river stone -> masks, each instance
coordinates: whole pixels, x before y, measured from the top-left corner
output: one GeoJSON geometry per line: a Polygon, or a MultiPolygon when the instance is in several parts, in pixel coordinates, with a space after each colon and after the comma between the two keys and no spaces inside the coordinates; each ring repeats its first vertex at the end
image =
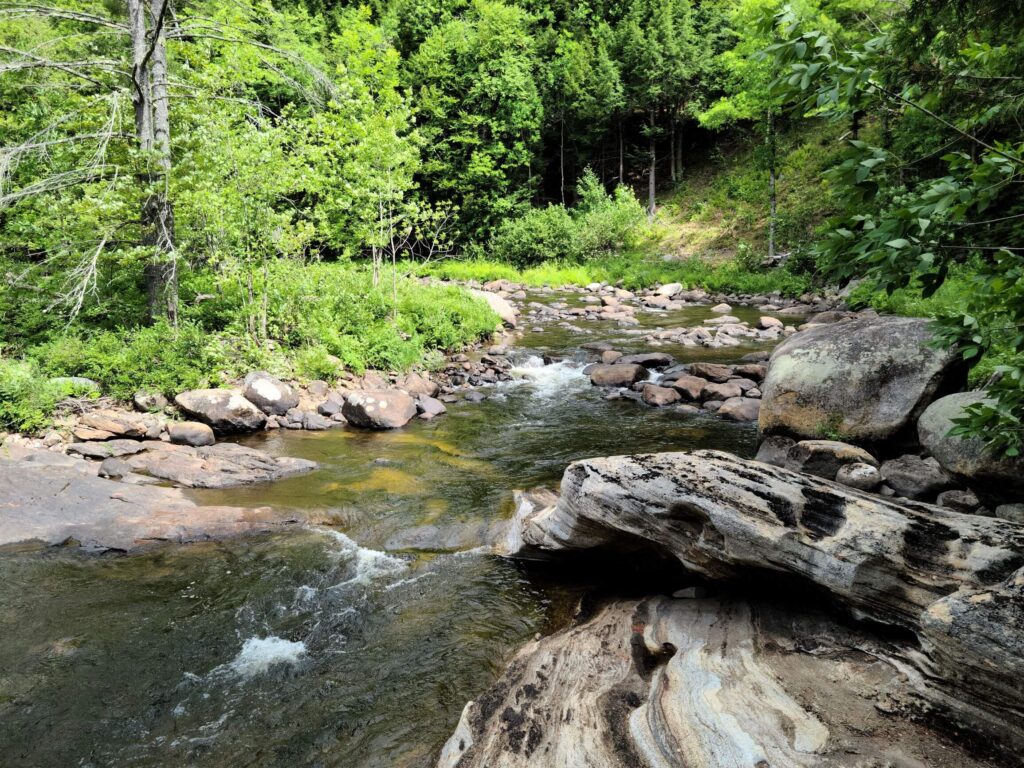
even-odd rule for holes
{"type": "Polygon", "coordinates": [[[665,353],[651,352],[653,353],[642,353],[626,355],[617,359],[614,364],[619,365],[629,365],[631,364],[640,365],[646,368],[659,368],[666,367],[672,364],[674,358],[670,355],[665,353]]]}
{"type": "Polygon", "coordinates": [[[192,390],[181,393],[175,397],[175,403],[186,414],[208,425],[218,434],[253,431],[263,428],[268,420],[266,414],[241,394],[238,390],[220,389],[205,389],[203,390],[192,390]]]}
{"type": "Polygon", "coordinates": [[[411,373],[396,381],[396,387],[413,396],[424,395],[433,398],[438,394],[440,388],[438,384],[430,379],[426,376],[418,373],[411,373]]]}
{"type": "Polygon", "coordinates": [[[731,306],[725,303],[721,303],[714,306],[709,310],[712,312],[725,314],[733,310],[731,306]]]}
{"type": "Polygon", "coordinates": [[[692,401],[700,401],[707,383],[704,379],[695,376],[684,374],[680,374],[671,380],[671,386],[678,391],[686,399],[692,401]]]}
{"type": "Polygon", "coordinates": [[[109,409],[98,409],[81,414],[78,419],[78,423],[73,430],[74,437],[81,440],[99,440],[133,438],[156,439],[160,436],[161,426],[159,421],[154,415],[120,411],[109,409]]]}
{"type": "Polygon", "coordinates": [[[172,443],[186,445],[195,447],[211,445],[215,444],[216,440],[213,430],[208,425],[198,422],[173,422],[168,425],[167,431],[172,443]]]}
{"type": "Polygon", "coordinates": [[[705,400],[719,400],[724,401],[729,399],[742,397],[743,391],[740,386],[732,382],[722,383],[709,382],[704,388],[701,397],[705,400]]]}
{"type": "Polygon", "coordinates": [[[697,362],[690,365],[689,370],[690,374],[717,383],[725,383],[733,374],[733,370],[731,366],[721,364],[697,362]]]}
{"type": "Polygon", "coordinates": [[[667,284],[663,285],[656,289],[655,293],[658,295],[673,298],[683,290],[682,284],[677,282],[667,284]]]}
{"type": "Polygon", "coordinates": [[[913,423],[938,392],[956,387],[964,382],[964,369],[955,351],[935,349],[929,320],[916,318],[878,317],[822,326],[793,335],[775,350],[762,388],[763,400],[759,426],[764,434],[783,433],[812,439],[826,427],[843,439],[858,442],[877,442],[892,438],[913,423]]]}
{"type": "Polygon", "coordinates": [[[497,315],[504,324],[514,328],[517,321],[517,312],[513,305],[508,301],[495,293],[487,291],[483,291],[475,289],[467,289],[469,293],[476,297],[485,301],[493,312],[497,315]]]}
{"type": "Polygon", "coordinates": [[[878,468],[870,464],[856,462],[840,466],[834,480],[842,485],[864,491],[873,491],[882,483],[882,476],[878,468]]]}
{"type": "Polygon", "coordinates": [[[717,413],[721,416],[732,421],[741,422],[752,422],[757,420],[760,406],[760,400],[746,397],[739,396],[727,399],[722,404],[717,413]]]}
{"type": "Polygon", "coordinates": [[[410,420],[417,415],[416,401],[407,394],[393,390],[377,391],[357,391],[348,394],[342,412],[347,421],[354,426],[373,429],[392,429],[404,426],[410,420]]]}
{"type": "Polygon", "coordinates": [[[589,372],[592,385],[606,387],[628,387],[637,382],[646,379],[648,374],[647,369],[640,365],[634,364],[615,364],[610,365],[597,364],[589,372]]]}
{"type": "Polygon", "coordinates": [[[766,436],[761,442],[756,457],[756,461],[779,467],[785,467],[787,463],[788,452],[797,442],[791,438],[780,435],[766,436]]]}
{"type": "Polygon", "coordinates": [[[763,380],[767,372],[767,366],[759,363],[748,363],[739,365],[734,368],[734,374],[742,376],[753,380],[759,382],[763,380]]]}
{"type": "Polygon", "coordinates": [[[953,420],[962,416],[964,407],[987,401],[982,392],[965,392],[940,398],[929,406],[918,421],[918,435],[922,445],[946,471],[962,479],[984,497],[1008,497],[1024,492],[1024,457],[1010,458],[997,456],[986,447],[984,440],[977,438],[951,437],[948,432],[954,427],[953,420]]]}
{"type": "Polygon", "coordinates": [[[613,364],[623,356],[622,352],[614,350],[606,350],[601,353],[601,363],[608,365],[613,364]]]}
{"type": "Polygon", "coordinates": [[[162,394],[139,391],[134,394],[132,400],[134,408],[141,412],[154,412],[163,410],[168,405],[168,401],[162,394]]]}
{"type": "Polygon", "coordinates": [[[443,402],[433,397],[425,395],[421,395],[416,402],[417,407],[420,412],[434,416],[445,414],[447,410],[443,402]]]}
{"type": "Polygon", "coordinates": [[[299,404],[299,395],[291,386],[283,382],[264,371],[250,372],[244,379],[242,395],[267,415],[282,415],[299,404]]]}
{"type": "Polygon", "coordinates": [[[774,328],[782,329],[784,326],[784,322],[774,317],[768,316],[761,316],[758,321],[757,326],[759,329],[766,330],[774,328]]]}
{"type": "Polygon", "coordinates": [[[947,490],[939,494],[936,502],[938,506],[950,509],[967,514],[975,513],[981,505],[980,501],[974,493],[968,490],[947,490]]]}
{"type": "Polygon", "coordinates": [[[787,468],[832,480],[836,478],[839,469],[845,464],[862,463],[877,467],[878,461],[862,448],[842,442],[829,440],[804,440],[796,443],[787,454],[787,468]]]}
{"type": "Polygon", "coordinates": [[[647,384],[642,391],[642,399],[646,404],[658,407],[666,406],[674,404],[680,400],[681,396],[679,392],[672,388],[659,386],[652,384],[647,384]]]}
{"type": "Polygon", "coordinates": [[[940,492],[950,489],[954,480],[942,468],[934,458],[924,458],[911,454],[883,462],[881,466],[881,473],[885,483],[896,491],[897,495],[917,500],[934,500],[940,492]]]}

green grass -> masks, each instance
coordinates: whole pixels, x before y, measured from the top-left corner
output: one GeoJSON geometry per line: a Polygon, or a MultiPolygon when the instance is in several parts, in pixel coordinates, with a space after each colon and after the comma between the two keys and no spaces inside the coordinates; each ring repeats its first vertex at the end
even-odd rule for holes
{"type": "Polygon", "coordinates": [[[624,255],[598,259],[578,265],[553,262],[521,270],[504,263],[489,260],[447,261],[434,263],[418,270],[420,274],[427,274],[442,279],[485,282],[500,278],[534,287],[571,285],[580,286],[595,282],[618,284],[630,290],[638,290],[677,281],[688,288],[703,288],[711,292],[765,294],[777,291],[786,296],[795,297],[809,290],[812,280],[806,275],[795,274],[785,269],[760,270],[733,260],[712,264],[696,258],[666,261],[655,257],[639,255],[624,255]]]}

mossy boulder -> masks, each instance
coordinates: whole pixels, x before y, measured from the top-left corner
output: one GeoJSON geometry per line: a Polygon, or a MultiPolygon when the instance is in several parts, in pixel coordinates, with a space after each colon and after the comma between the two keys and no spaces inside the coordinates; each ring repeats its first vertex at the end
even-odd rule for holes
{"type": "Polygon", "coordinates": [[[912,428],[921,412],[940,394],[962,388],[967,373],[956,351],[936,347],[928,319],[875,316],[815,327],[786,339],[773,353],[763,386],[759,425],[763,434],[785,434],[800,438],[826,437],[858,443],[876,443],[889,440],[912,428]]]}

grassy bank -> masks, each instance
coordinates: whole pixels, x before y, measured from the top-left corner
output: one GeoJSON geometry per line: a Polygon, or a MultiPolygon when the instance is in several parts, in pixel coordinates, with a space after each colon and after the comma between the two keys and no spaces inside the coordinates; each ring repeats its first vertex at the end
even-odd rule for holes
{"type": "Polygon", "coordinates": [[[550,262],[536,266],[520,269],[503,262],[484,260],[438,262],[416,270],[420,274],[426,274],[440,279],[485,281],[504,279],[534,287],[573,285],[580,286],[595,282],[619,284],[630,290],[638,290],[660,284],[678,282],[689,288],[703,288],[709,292],[767,294],[777,291],[786,296],[797,296],[811,288],[811,279],[806,275],[797,274],[785,269],[762,270],[758,267],[735,259],[714,264],[695,258],[667,261],[651,255],[626,255],[592,260],[581,264],[550,262]]]}
{"type": "Polygon", "coordinates": [[[12,348],[9,344],[0,360],[0,430],[35,431],[47,427],[57,402],[70,394],[86,394],[73,384],[51,382],[54,377],[85,377],[98,383],[100,393],[124,400],[139,390],[171,396],[186,389],[221,385],[254,369],[263,369],[285,378],[334,380],[344,369],[359,373],[368,368],[399,370],[441,364],[443,351],[461,348],[492,333],[499,319],[484,302],[454,286],[424,285],[412,278],[386,274],[376,288],[368,269],[345,264],[279,265],[269,267],[250,288],[249,276],[228,279],[210,274],[197,274],[182,286],[182,316],[177,328],[165,323],[103,327],[81,322],[61,331],[54,329],[12,348]]]}

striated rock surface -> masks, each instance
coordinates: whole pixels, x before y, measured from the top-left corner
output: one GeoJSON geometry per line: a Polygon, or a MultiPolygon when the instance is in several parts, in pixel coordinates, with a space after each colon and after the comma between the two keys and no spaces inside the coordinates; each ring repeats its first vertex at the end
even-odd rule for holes
{"type": "Polygon", "coordinates": [[[825,428],[842,439],[857,442],[875,442],[892,438],[911,426],[936,395],[965,383],[962,363],[955,351],[934,348],[930,322],[923,318],[877,317],[816,326],[789,338],[774,350],[762,389],[763,401],[758,424],[764,434],[782,433],[804,438],[818,437],[825,428]]]}
{"type": "Polygon", "coordinates": [[[745,571],[772,571],[797,577],[826,590],[859,615],[915,632],[925,654],[915,662],[926,675],[931,697],[953,713],[951,717],[1011,748],[1024,748],[1024,693],[1016,682],[1024,673],[1024,526],[912,502],[899,504],[827,481],[711,451],[602,458],[576,462],[565,471],[559,502],[520,519],[522,547],[529,553],[620,547],[639,541],[649,542],[675,556],[687,569],[712,578],[735,577],[745,571]]]}
{"type": "Polygon", "coordinates": [[[881,766],[930,766],[934,768],[962,768],[989,765],[907,717],[915,699],[917,678],[907,675],[900,656],[908,649],[882,642],[811,611],[713,598],[690,600],[659,597],[641,601],[615,601],[588,621],[522,648],[497,684],[465,708],[458,727],[443,749],[437,768],[515,768],[533,766],[608,768],[713,768],[881,766]]]}

